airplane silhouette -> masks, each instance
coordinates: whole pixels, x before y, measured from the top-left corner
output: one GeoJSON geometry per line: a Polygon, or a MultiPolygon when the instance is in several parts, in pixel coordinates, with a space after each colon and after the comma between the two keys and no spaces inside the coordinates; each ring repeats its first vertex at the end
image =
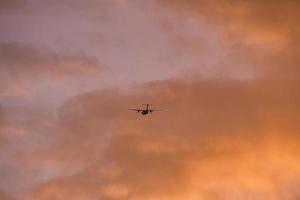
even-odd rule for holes
{"type": "Polygon", "coordinates": [[[141,114],[144,115],[150,114],[151,113],[155,111],[163,111],[160,109],[150,109],[149,106],[150,105],[152,104],[142,104],[147,106],[146,107],[145,109],[128,109],[131,110],[136,111],[141,114]]]}

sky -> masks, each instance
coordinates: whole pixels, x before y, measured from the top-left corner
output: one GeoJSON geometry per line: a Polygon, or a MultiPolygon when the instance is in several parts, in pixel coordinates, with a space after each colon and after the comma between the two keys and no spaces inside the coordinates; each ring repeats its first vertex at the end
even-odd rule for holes
{"type": "Polygon", "coordinates": [[[0,0],[0,200],[216,200],[300,200],[300,91],[299,65],[300,61],[300,2],[295,0],[151,0],[147,1],[131,0],[92,0],[88,1],[74,0],[0,0]],[[154,108],[165,109],[150,116],[141,116],[127,109],[139,107],[144,103],[152,103],[154,108]]]}

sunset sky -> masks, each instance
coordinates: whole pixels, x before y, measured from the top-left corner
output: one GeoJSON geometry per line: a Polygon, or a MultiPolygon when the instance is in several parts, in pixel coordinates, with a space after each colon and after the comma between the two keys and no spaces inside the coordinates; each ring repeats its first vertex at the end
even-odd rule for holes
{"type": "Polygon", "coordinates": [[[300,200],[300,1],[295,0],[58,0],[0,0],[0,200],[300,200]],[[154,107],[164,109],[149,116],[141,116],[127,109],[142,106],[143,103],[152,103],[154,107]]]}

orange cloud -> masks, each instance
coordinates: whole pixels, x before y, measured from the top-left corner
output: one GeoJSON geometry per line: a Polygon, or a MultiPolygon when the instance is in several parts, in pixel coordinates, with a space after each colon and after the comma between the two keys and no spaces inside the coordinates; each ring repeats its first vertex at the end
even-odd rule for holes
{"type": "Polygon", "coordinates": [[[299,33],[299,9],[299,2],[295,1],[280,1],[276,0],[272,1],[222,1],[205,1],[207,0],[199,1],[189,0],[187,1],[160,1],[164,4],[167,2],[167,5],[179,9],[185,9],[198,14],[198,15],[206,18],[207,20],[220,25],[223,27],[224,40],[224,44],[236,45],[237,44],[243,43],[249,46],[259,46],[259,48],[270,47],[267,51],[272,51],[286,47],[290,43],[291,36],[296,37],[299,33]]]}
{"type": "Polygon", "coordinates": [[[0,192],[0,196],[1,200],[14,200],[16,199],[2,192],[0,192]]]}
{"type": "MultiPolygon", "coordinates": [[[[77,175],[66,178],[52,180],[48,183],[37,188],[35,193],[29,195],[28,199],[69,198],[77,198],[132,199],[212,199],[256,199],[265,198],[275,200],[284,198],[294,200],[298,194],[294,189],[299,181],[298,173],[300,173],[298,133],[299,126],[297,120],[299,114],[294,110],[297,106],[297,102],[289,102],[293,91],[287,90],[284,97],[278,93],[276,84],[265,85],[265,81],[256,81],[255,85],[236,81],[206,81],[198,80],[193,82],[179,81],[169,81],[147,84],[133,95],[119,91],[95,92],[82,95],[68,101],[61,109],[61,114],[54,154],[73,163],[85,163],[85,169],[77,175]],[[164,112],[154,114],[147,119],[126,111],[127,107],[146,100],[153,102],[157,105],[164,105],[164,112]],[[112,168],[111,176],[106,176],[103,171],[112,168]],[[269,89],[261,91],[262,87],[269,89]]],[[[276,83],[283,87],[285,83],[276,83]]],[[[295,98],[300,99],[299,93],[295,98]]]]}

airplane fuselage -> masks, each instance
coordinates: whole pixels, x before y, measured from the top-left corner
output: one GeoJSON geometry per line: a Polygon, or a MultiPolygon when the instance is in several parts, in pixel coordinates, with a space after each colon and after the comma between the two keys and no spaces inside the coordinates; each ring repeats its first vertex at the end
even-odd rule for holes
{"type": "Polygon", "coordinates": [[[141,113],[142,115],[146,115],[150,112],[147,110],[142,110],[141,113]]]}

